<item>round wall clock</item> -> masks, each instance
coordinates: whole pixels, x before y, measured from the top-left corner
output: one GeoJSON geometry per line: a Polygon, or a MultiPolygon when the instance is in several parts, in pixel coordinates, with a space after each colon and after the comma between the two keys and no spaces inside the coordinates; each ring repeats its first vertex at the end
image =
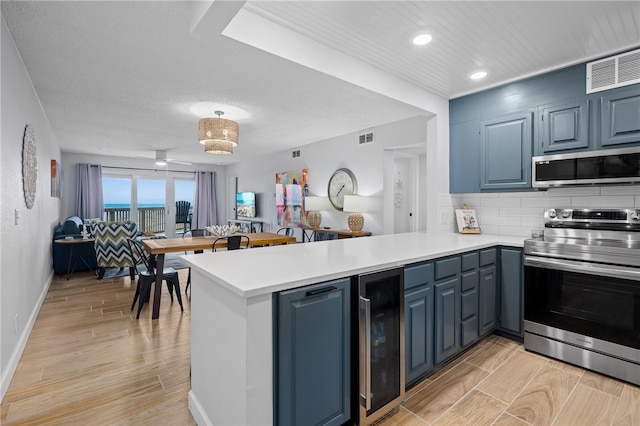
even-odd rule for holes
{"type": "Polygon", "coordinates": [[[22,164],[23,182],[23,186],[26,206],[29,210],[33,207],[37,185],[37,154],[35,138],[33,128],[29,123],[25,127],[23,141],[22,164]]]}
{"type": "Polygon", "coordinates": [[[329,200],[335,209],[342,211],[344,206],[344,195],[355,195],[357,192],[357,182],[353,173],[348,169],[344,168],[340,168],[333,173],[328,182],[328,196],[329,200]]]}

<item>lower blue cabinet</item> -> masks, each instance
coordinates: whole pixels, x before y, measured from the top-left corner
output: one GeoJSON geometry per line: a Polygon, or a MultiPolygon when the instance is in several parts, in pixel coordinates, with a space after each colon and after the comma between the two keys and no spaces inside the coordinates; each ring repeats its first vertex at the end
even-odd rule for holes
{"type": "Polygon", "coordinates": [[[500,248],[500,286],[499,290],[500,310],[499,322],[498,326],[502,330],[523,338],[523,250],[518,248],[500,248]]]}
{"type": "Polygon", "coordinates": [[[405,320],[406,348],[405,353],[406,363],[405,367],[406,371],[406,384],[409,385],[414,381],[429,372],[433,367],[433,335],[434,331],[433,300],[433,285],[430,284],[405,293],[405,320]]]}
{"type": "Polygon", "coordinates": [[[460,301],[460,279],[458,275],[436,282],[434,287],[435,297],[434,303],[435,319],[435,363],[438,364],[457,353],[459,347],[457,336],[457,327],[459,323],[460,301]]]}
{"type": "Polygon", "coordinates": [[[338,280],[309,286],[279,293],[273,305],[277,309],[276,348],[275,413],[274,424],[283,425],[341,425],[351,419],[351,375],[350,278],[338,280]]]}
{"type": "Polygon", "coordinates": [[[493,331],[496,327],[496,320],[497,314],[496,310],[497,292],[497,282],[496,269],[495,265],[492,265],[481,268],[479,272],[479,332],[481,336],[493,331]]]}

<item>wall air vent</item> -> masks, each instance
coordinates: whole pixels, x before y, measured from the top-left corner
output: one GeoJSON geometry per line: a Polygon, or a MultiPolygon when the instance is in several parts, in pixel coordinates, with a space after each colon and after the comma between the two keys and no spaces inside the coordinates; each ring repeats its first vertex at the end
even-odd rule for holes
{"type": "Polygon", "coordinates": [[[587,77],[586,94],[634,84],[640,83],[640,49],[632,51],[596,61],[587,64],[587,77]]]}
{"type": "Polygon", "coordinates": [[[300,157],[300,150],[296,150],[292,151],[292,158],[296,158],[300,157]]]}
{"type": "Polygon", "coordinates": [[[369,132],[371,133],[367,133],[359,135],[359,144],[361,144],[372,143],[374,140],[374,136],[373,132],[369,132]]]}

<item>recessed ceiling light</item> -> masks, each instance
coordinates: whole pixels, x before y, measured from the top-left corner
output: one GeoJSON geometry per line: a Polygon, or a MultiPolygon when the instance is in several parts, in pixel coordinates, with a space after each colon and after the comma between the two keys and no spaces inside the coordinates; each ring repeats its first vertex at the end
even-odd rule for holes
{"type": "Polygon", "coordinates": [[[428,34],[424,33],[418,35],[414,37],[412,41],[414,45],[416,45],[420,46],[428,44],[432,40],[432,36],[428,34]]]}
{"type": "Polygon", "coordinates": [[[484,78],[487,74],[487,72],[483,71],[479,71],[470,75],[469,78],[473,80],[476,80],[484,78]]]}

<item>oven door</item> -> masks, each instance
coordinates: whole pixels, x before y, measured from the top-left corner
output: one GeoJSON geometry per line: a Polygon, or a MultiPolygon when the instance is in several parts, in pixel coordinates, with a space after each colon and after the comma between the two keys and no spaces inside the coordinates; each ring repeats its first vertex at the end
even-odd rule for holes
{"type": "Polygon", "coordinates": [[[603,352],[621,352],[614,355],[639,362],[638,355],[640,347],[640,269],[621,266],[530,256],[525,256],[524,303],[524,312],[525,326],[539,324],[556,329],[567,331],[577,336],[575,344],[588,347],[595,350],[600,350],[592,346],[591,339],[585,339],[581,336],[588,336],[601,341],[606,345],[611,342],[603,352]]]}

